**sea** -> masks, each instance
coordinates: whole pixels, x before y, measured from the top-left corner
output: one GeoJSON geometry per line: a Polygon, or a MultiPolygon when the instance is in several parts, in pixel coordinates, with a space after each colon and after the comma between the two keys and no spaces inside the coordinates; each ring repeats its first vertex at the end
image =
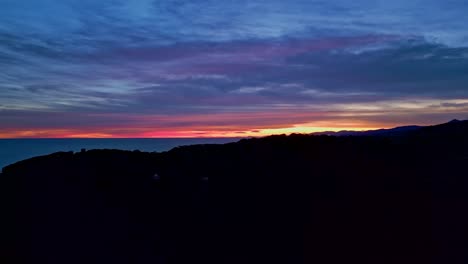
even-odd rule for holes
{"type": "Polygon", "coordinates": [[[175,147],[188,145],[203,144],[223,144],[237,141],[241,138],[153,138],[143,139],[138,139],[0,139],[0,169],[8,165],[30,158],[49,154],[62,151],[72,151],[76,152],[82,149],[90,150],[95,149],[103,149],[138,150],[146,152],[162,152],[167,151],[175,147]]]}

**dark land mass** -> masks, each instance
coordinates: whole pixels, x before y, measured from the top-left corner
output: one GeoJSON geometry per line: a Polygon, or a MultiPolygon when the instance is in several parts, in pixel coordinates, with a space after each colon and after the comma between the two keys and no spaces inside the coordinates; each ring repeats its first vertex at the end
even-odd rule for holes
{"type": "Polygon", "coordinates": [[[325,263],[468,263],[468,121],[456,121],[445,124],[411,129],[397,133],[341,137],[301,135],[277,136],[249,139],[222,145],[198,145],[176,148],[164,153],[149,153],[112,150],[94,150],[75,153],[57,153],[20,162],[5,168],[0,178],[0,263],[67,263],[325,263]]]}
{"type": "MultiPolygon", "coordinates": [[[[313,133],[310,135],[318,135],[339,136],[393,136],[391,137],[400,136],[407,136],[409,132],[414,132],[418,130],[425,129],[432,129],[429,127],[436,127],[434,126],[419,126],[414,125],[410,126],[405,126],[397,127],[389,129],[383,129],[363,131],[351,131],[345,130],[336,132],[332,131],[318,132],[313,133]]],[[[462,121],[455,119],[443,125],[459,123],[464,121],[462,121]]]]}
{"type": "Polygon", "coordinates": [[[388,129],[383,129],[363,131],[350,131],[346,130],[335,132],[331,131],[321,132],[312,133],[311,135],[317,135],[340,136],[395,136],[404,135],[408,132],[418,130],[425,127],[419,126],[401,126],[403,127],[399,127],[388,129]]]}

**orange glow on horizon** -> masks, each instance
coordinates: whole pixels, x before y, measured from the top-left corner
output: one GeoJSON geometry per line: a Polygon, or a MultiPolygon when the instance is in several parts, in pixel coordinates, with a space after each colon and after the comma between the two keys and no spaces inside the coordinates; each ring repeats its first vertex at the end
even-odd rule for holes
{"type": "MultiPolygon", "coordinates": [[[[441,114],[445,115],[454,114],[461,110],[450,105],[466,104],[468,99],[446,100],[442,102],[433,99],[427,100],[386,101],[373,104],[352,104],[330,105],[328,111],[320,111],[313,108],[297,109],[292,106],[279,106],[277,111],[257,109],[234,112],[205,113],[163,114],[107,113],[92,113],[72,115],[80,122],[67,121],[68,127],[56,127],[54,123],[47,122],[41,127],[41,123],[31,122],[39,127],[28,126],[24,124],[17,127],[0,128],[0,138],[171,138],[258,137],[279,134],[301,133],[306,134],[315,132],[352,130],[357,131],[370,130],[408,125],[432,125],[435,121],[428,118],[421,118],[427,115],[441,114]],[[414,118],[407,116],[409,112],[423,116],[420,118],[414,118]],[[429,111],[433,105],[437,106],[436,110],[429,111]],[[402,123],[396,120],[404,120],[409,123],[402,123]],[[84,125],[84,127],[73,127],[84,125]]],[[[50,112],[50,117],[46,115],[49,121],[58,116],[61,123],[68,113],[50,112]]]]}
{"type": "Polygon", "coordinates": [[[350,130],[359,131],[378,129],[385,127],[374,124],[353,123],[336,126],[327,122],[328,123],[318,123],[302,124],[290,126],[266,128],[252,128],[252,129],[229,127],[225,128],[221,127],[185,129],[180,128],[172,130],[160,130],[156,131],[147,128],[143,129],[130,129],[106,128],[95,131],[97,129],[39,129],[19,130],[15,129],[0,131],[0,138],[4,139],[11,138],[211,138],[232,137],[236,138],[249,137],[260,137],[279,134],[290,134],[294,133],[303,134],[307,134],[316,132],[350,130]],[[128,131],[124,133],[121,131],[128,131]]]}

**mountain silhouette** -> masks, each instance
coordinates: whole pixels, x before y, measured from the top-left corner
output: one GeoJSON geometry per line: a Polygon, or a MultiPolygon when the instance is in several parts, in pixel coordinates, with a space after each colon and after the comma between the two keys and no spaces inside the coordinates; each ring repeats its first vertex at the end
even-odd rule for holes
{"type": "Polygon", "coordinates": [[[312,135],[317,135],[340,136],[395,136],[404,134],[410,131],[414,131],[423,128],[422,126],[400,126],[402,127],[397,127],[389,129],[367,130],[369,131],[350,131],[346,130],[335,132],[334,131],[318,132],[312,133],[312,135]]]}
{"type": "Polygon", "coordinates": [[[19,162],[4,168],[0,178],[0,263],[296,263],[467,263],[468,219],[468,120],[425,127],[407,127],[349,136],[305,135],[295,134],[246,139],[222,145],[197,145],[178,147],[167,152],[155,153],[113,150],[84,150],[80,152],[60,152],[19,162]]]}
{"type": "MultiPolygon", "coordinates": [[[[346,130],[334,132],[336,131],[315,132],[310,135],[318,135],[341,136],[399,136],[407,134],[409,132],[415,131],[429,127],[427,126],[423,126],[411,125],[409,126],[403,126],[387,129],[383,129],[363,131],[350,131],[346,130]]],[[[460,123],[464,123],[468,121],[462,121],[454,119],[446,123],[438,125],[439,126],[460,123]]]]}

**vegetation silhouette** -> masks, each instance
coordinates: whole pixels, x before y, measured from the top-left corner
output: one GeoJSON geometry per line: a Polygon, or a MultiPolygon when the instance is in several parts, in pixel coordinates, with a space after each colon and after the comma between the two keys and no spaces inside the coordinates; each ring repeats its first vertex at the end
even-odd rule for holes
{"type": "Polygon", "coordinates": [[[4,168],[0,178],[1,223],[0,228],[0,263],[279,263],[468,263],[468,125],[468,121],[454,121],[442,125],[404,129],[397,133],[362,134],[351,136],[305,135],[296,134],[247,139],[223,145],[198,145],[179,147],[163,153],[148,153],[136,151],[98,150],[56,153],[19,162],[4,168]]]}

